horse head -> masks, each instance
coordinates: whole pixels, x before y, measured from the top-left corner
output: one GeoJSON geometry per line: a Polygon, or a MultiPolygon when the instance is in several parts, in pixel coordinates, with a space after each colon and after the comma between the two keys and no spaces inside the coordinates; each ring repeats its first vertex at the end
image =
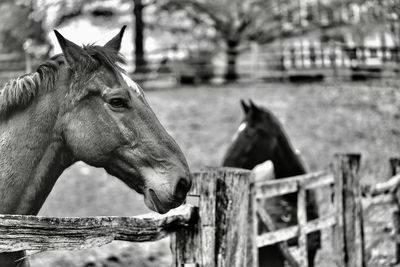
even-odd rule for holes
{"type": "Polygon", "coordinates": [[[125,25],[118,34],[103,46],[90,45],[81,47],[63,37],[59,32],[55,31],[56,36],[63,53],[64,65],[59,72],[58,87],[65,87],[64,93],[61,97],[59,115],[57,125],[66,147],[73,156],[74,160],[79,160],[96,167],[102,167],[110,174],[115,176],[139,193],[144,195],[146,205],[151,209],[160,213],[164,213],[180,205],[184,200],[191,185],[191,177],[186,160],[180,148],[159,122],[146,100],[142,89],[126,75],[119,65],[124,60],[119,53],[125,25]]]}
{"type": "Polygon", "coordinates": [[[254,104],[250,99],[248,104],[243,100],[241,100],[241,104],[244,115],[244,117],[232,139],[232,142],[224,157],[223,166],[238,167],[247,169],[251,169],[257,165],[273,158],[277,150],[279,133],[277,127],[275,118],[269,110],[261,108],[254,104]]]}
{"type": "Polygon", "coordinates": [[[244,114],[244,118],[233,138],[233,140],[224,157],[223,166],[236,167],[248,169],[252,169],[257,165],[271,159],[273,164],[276,178],[280,178],[305,173],[305,169],[304,164],[300,157],[292,145],[278,118],[269,110],[255,105],[250,99],[248,104],[241,99],[241,104],[244,114]]]}

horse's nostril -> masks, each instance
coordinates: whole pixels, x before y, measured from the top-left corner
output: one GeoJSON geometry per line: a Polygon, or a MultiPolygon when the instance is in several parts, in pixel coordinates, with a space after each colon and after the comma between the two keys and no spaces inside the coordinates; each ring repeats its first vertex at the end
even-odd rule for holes
{"type": "Polygon", "coordinates": [[[175,188],[175,193],[174,191],[175,198],[179,200],[179,201],[183,201],[185,198],[188,191],[190,190],[191,186],[191,181],[185,178],[181,178],[178,182],[175,188]]]}

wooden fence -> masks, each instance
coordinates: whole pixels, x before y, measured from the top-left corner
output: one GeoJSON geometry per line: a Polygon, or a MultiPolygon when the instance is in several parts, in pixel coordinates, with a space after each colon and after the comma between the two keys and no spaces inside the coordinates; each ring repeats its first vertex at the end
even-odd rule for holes
{"type": "MultiPolygon", "coordinates": [[[[137,242],[158,240],[170,234],[174,266],[198,267],[240,267],[244,266],[253,267],[258,266],[258,247],[278,243],[282,251],[292,266],[307,266],[307,233],[332,227],[334,235],[334,247],[338,266],[349,267],[361,267],[366,266],[360,181],[359,173],[360,155],[354,154],[337,154],[330,171],[313,173],[300,176],[277,180],[254,182],[254,177],[250,171],[226,168],[210,168],[194,174],[193,186],[187,199],[188,203],[164,215],[153,214],[133,217],[54,218],[35,216],[9,215],[0,215],[0,252],[23,250],[33,250],[80,249],[99,246],[115,240],[121,240],[137,242]],[[297,214],[298,224],[284,229],[275,229],[270,217],[258,203],[264,199],[282,195],[296,192],[298,201],[297,214]],[[307,220],[306,211],[306,191],[324,187],[331,191],[328,202],[332,203],[330,213],[314,220],[307,220]],[[300,256],[296,258],[291,255],[285,241],[296,237],[299,241],[300,256]],[[271,232],[258,235],[258,223],[264,223],[271,232]]],[[[400,176],[396,176],[389,181],[364,190],[371,195],[390,194],[397,192],[400,176]]],[[[395,173],[400,169],[399,159],[392,164],[395,173]]],[[[399,211],[393,219],[399,221],[399,211]]],[[[396,224],[397,237],[399,233],[398,224],[396,224]]],[[[400,250],[400,245],[397,245],[398,254],[400,250]]],[[[396,240],[400,244],[398,236],[396,240]]]]}

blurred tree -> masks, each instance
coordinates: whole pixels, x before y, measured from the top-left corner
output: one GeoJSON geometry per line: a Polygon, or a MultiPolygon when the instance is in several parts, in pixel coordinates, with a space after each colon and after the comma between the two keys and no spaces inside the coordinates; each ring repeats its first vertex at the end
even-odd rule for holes
{"type": "MultiPolygon", "coordinates": [[[[143,73],[148,71],[144,47],[145,37],[145,30],[146,24],[144,18],[144,10],[145,8],[154,4],[156,0],[118,0],[114,2],[126,3],[130,3],[132,7],[134,20],[134,35],[133,39],[134,45],[134,50],[135,72],[143,73]]],[[[56,20],[55,25],[57,26],[62,24],[82,15],[86,15],[85,8],[93,3],[98,2],[94,0],[78,0],[74,1],[68,0],[52,0],[58,3],[60,14],[56,20]]],[[[95,6],[91,8],[91,12],[92,16],[109,18],[121,12],[116,11],[115,5],[111,6],[101,5],[98,3],[95,6]]]]}
{"type": "Polygon", "coordinates": [[[145,58],[144,41],[144,28],[143,11],[144,7],[143,0],[133,0],[134,5],[133,10],[133,12],[135,20],[135,31],[134,38],[135,48],[134,52],[135,64],[135,72],[138,73],[143,73],[147,71],[147,62],[145,58]]]}
{"type": "Polygon", "coordinates": [[[238,76],[236,69],[236,63],[240,47],[246,40],[255,39],[258,33],[269,28],[264,22],[271,18],[272,1],[260,0],[188,0],[184,1],[178,0],[160,0],[158,3],[161,9],[173,12],[180,10],[185,10],[187,16],[198,24],[206,25],[215,29],[217,36],[224,42],[226,51],[227,63],[227,67],[224,78],[228,81],[236,80],[238,76]]]}
{"type": "Polygon", "coordinates": [[[135,73],[144,73],[148,71],[146,58],[145,55],[144,43],[145,41],[145,35],[144,37],[145,27],[144,15],[143,13],[145,8],[156,3],[156,0],[148,0],[150,1],[142,0],[133,0],[133,10],[135,26],[134,42],[135,46],[134,54],[135,64],[135,73]]]}
{"type": "Polygon", "coordinates": [[[50,44],[46,37],[46,32],[44,28],[42,19],[34,16],[32,16],[33,6],[33,2],[29,0],[22,1],[4,0],[0,2],[0,13],[2,14],[0,17],[0,51],[5,53],[16,52],[23,54],[24,52],[24,43],[29,39],[36,45],[47,45],[49,49],[47,49],[47,55],[50,49],[50,44]]]}
{"type": "Polygon", "coordinates": [[[392,33],[396,38],[396,44],[399,48],[400,46],[400,4],[399,0],[386,0],[384,3],[385,7],[384,11],[383,11],[386,16],[386,21],[390,30],[392,33]]]}
{"type": "Polygon", "coordinates": [[[362,45],[364,37],[374,31],[381,32],[382,45],[385,46],[385,34],[389,29],[398,32],[394,35],[400,35],[400,9],[399,0],[351,0],[347,1],[339,0],[320,0],[311,2],[296,0],[174,0],[159,0],[158,4],[162,9],[173,13],[183,9],[189,18],[199,25],[207,26],[215,30],[219,39],[224,42],[227,56],[227,68],[225,74],[226,80],[235,80],[238,76],[235,69],[237,56],[240,52],[240,46],[251,40],[261,43],[268,43],[278,39],[299,36],[311,31],[324,32],[328,30],[346,31],[347,28],[353,31],[356,42],[362,45]]]}

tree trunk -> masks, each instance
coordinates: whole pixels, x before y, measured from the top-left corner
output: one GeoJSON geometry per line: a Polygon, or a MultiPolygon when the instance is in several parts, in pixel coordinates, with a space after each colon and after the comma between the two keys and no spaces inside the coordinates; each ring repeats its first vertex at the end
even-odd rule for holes
{"type": "Polygon", "coordinates": [[[143,10],[145,6],[143,5],[142,0],[133,0],[134,4],[134,8],[133,11],[135,19],[135,28],[134,41],[135,47],[134,52],[135,68],[135,72],[138,73],[143,73],[147,72],[147,63],[145,58],[144,43],[144,29],[145,25],[143,19],[143,10]]]}
{"type": "Polygon", "coordinates": [[[237,57],[239,53],[238,51],[239,41],[235,40],[227,40],[226,44],[227,46],[226,50],[227,56],[227,69],[225,75],[225,81],[228,82],[232,81],[236,81],[239,77],[236,71],[236,65],[237,57]]]}

